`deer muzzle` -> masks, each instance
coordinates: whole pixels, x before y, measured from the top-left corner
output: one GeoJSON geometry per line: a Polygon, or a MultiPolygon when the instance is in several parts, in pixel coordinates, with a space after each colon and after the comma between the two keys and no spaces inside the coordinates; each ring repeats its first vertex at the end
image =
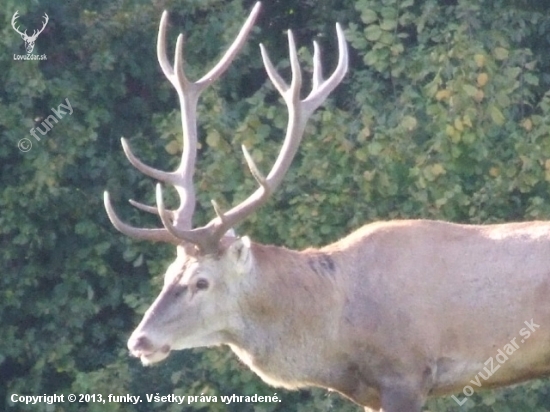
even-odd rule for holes
{"type": "Polygon", "coordinates": [[[166,344],[157,344],[150,339],[147,335],[143,334],[135,335],[131,336],[128,342],[128,348],[132,356],[139,357],[143,365],[150,365],[161,361],[168,357],[172,348],[166,344]]]}

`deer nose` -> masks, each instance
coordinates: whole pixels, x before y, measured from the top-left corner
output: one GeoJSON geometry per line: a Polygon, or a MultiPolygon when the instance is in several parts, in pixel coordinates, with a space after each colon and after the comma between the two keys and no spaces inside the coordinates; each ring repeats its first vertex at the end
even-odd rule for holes
{"type": "Polygon", "coordinates": [[[170,345],[166,344],[159,347],[153,343],[153,341],[145,335],[142,334],[137,336],[131,336],[129,340],[127,345],[130,352],[136,356],[151,354],[157,352],[163,353],[167,353],[171,351],[170,345]]]}
{"type": "Polygon", "coordinates": [[[129,338],[128,344],[128,348],[132,353],[137,352],[154,352],[154,345],[152,341],[145,335],[140,335],[135,337],[133,336],[129,338]]]}

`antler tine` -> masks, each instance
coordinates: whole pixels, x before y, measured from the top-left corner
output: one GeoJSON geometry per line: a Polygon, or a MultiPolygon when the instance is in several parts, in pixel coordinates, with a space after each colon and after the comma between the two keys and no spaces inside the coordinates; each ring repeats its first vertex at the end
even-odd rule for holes
{"type": "Polygon", "coordinates": [[[165,228],[155,229],[136,228],[121,221],[111,205],[109,193],[105,190],[104,195],[104,204],[109,218],[114,227],[122,233],[133,238],[147,240],[165,242],[178,245],[181,241],[176,237],[172,236],[165,228]]]}
{"type": "MultiPolygon", "coordinates": [[[[158,208],[159,207],[151,206],[147,205],[140,202],[138,202],[132,199],[129,199],[129,203],[131,204],[138,209],[139,209],[148,213],[159,215],[158,208]]],[[[171,218],[173,218],[174,212],[169,210],[167,212],[171,218]]]]}
{"type": "Polygon", "coordinates": [[[16,21],[19,17],[18,9],[14,14],[11,22],[13,27],[15,31],[21,35],[26,35],[26,29],[24,33],[19,30],[19,26],[16,27],[15,25],[16,21]]]}
{"type": "Polygon", "coordinates": [[[253,8],[249,16],[243,25],[239,33],[232,44],[220,60],[209,72],[196,82],[201,88],[205,88],[214,82],[229,66],[234,58],[244,45],[249,33],[253,26],[261,8],[261,3],[257,2],[253,8]]]}
{"type": "Polygon", "coordinates": [[[316,40],[313,42],[314,46],[313,67],[312,86],[312,90],[318,89],[323,80],[322,69],[321,58],[321,54],[319,46],[316,40]]]}
{"type": "Polygon", "coordinates": [[[125,154],[130,163],[137,169],[141,172],[153,178],[163,182],[169,182],[171,183],[176,181],[175,177],[173,172],[166,172],[149,166],[140,161],[133,153],[128,142],[125,138],[121,138],[121,143],[125,154]]]}
{"type": "Polygon", "coordinates": [[[38,36],[45,28],[49,20],[49,17],[45,12],[43,17],[44,19],[44,20],[42,28],[39,30],[35,30],[33,31],[33,35],[32,37],[38,36]]]}
{"type": "Polygon", "coordinates": [[[304,109],[311,113],[319,107],[327,97],[342,80],[346,73],[348,68],[348,51],[345,36],[340,24],[336,22],[336,29],[338,42],[339,56],[337,67],[329,78],[323,81],[321,71],[320,53],[314,53],[314,81],[315,79],[315,67],[318,68],[319,83],[317,85],[314,83],[312,90],[303,102],[304,109]]]}

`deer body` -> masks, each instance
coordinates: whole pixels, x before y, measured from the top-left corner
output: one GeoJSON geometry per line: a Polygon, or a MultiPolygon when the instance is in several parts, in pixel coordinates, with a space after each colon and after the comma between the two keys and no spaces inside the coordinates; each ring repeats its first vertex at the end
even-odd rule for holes
{"type": "MultiPolygon", "coordinates": [[[[550,330],[536,327],[550,322],[550,253],[550,222],[536,222],[481,226],[461,225],[425,220],[371,223],[337,242],[319,249],[308,249],[301,252],[253,243],[248,247],[235,239],[230,247],[239,247],[239,253],[223,253],[221,258],[213,257],[201,274],[217,287],[207,271],[224,274],[218,280],[234,302],[230,310],[232,320],[215,331],[216,338],[202,344],[209,345],[228,344],[245,364],[271,385],[294,389],[310,386],[332,388],[363,406],[380,409],[384,392],[397,387],[408,405],[406,411],[417,411],[428,397],[461,392],[480,373],[489,379],[477,379],[483,389],[505,385],[550,373],[550,330]],[[519,346],[502,365],[494,359],[499,350],[512,341],[519,346]],[[529,337],[522,342],[521,329],[529,330],[529,337]]],[[[158,336],[152,325],[165,316],[161,309],[169,307],[174,292],[181,288],[182,278],[168,283],[132,336],[130,345],[139,349],[139,338],[145,334],[154,347],[160,348],[168,342],[178,342],[176,348],[193,347],[195,342],[186,343],[187,333],[193,335],[194,327],[178,319],[158,336]]]]}
{"type": "Polygon", "coordinates": [[[371,223],[327,247],[298,251],[253,243],[246,237],[236,239],[230,230],[267,201],[281,181],[298,149],[307,119],[341,81],[348,67],[347,47],[342,29],[337,25],[339,58],[335,71],[324,81],[317,44],[314,49],[312,91],[304,100],[299,99],[302,77],[293,38],[289,31],[289,44],[292,81],[288,85],[275,69],[262,47],[262,57],[269,77],[287,105],[289,118],[282,148],[268,176],[262,176],[247,150],[243,148],[246,161],[260,188],[226,213],[213,201],[216,217],[202,227],[193,228],[192,220],[195,203],[193,177],[197,143],[196,108],[199,94],[223,73],[242,46],[260,10],[258,2],[231,47],[213,69],[195,83],[188,80],[183,72],[182,37],[178,37],[174,67],[166,58],[166,11],[161,19],[157,49],[160,66],[177,91],[181,103],[184,146],[180,166],[171,173],[149,167],[135,157],[125,139],[121,140],[126,157],[137,169],[159,181],[175,186],[181,202],[175,210],[165,209],[161,184],[156,185],[156,208],[132,201],[133,205],[145,211],[158,214],[164,227],[156,229],[135,228],[119,220],[105,192],[105,207],[112,224],[124,234],[140,239],[175,243],[178,256],[165,273],[164,287],[128,340],[128,349],[146,365],[164,360],[174,350],[225,344],[230,346],[237,356],[268,384],[293,389],[314,385],[335,390],[361,405],[385,412],[420,412],[427,397],[458,393],[467,385],[486,389],[550,374],[550,221],[477,226],[422,220],[409,220],[371,223]]]}

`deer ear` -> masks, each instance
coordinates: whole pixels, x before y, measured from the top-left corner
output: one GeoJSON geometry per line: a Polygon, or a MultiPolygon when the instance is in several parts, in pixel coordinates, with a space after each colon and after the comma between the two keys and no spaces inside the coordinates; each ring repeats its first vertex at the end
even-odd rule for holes
{"type": "Polygon", "coordinates": [[[251,242],[249,236],[244,236],[244,237],[236,239],[229,247],[227,251],[227,256],[237,265],[241,267],[245,267],[250,260],[251,254],[251,242]]]}

